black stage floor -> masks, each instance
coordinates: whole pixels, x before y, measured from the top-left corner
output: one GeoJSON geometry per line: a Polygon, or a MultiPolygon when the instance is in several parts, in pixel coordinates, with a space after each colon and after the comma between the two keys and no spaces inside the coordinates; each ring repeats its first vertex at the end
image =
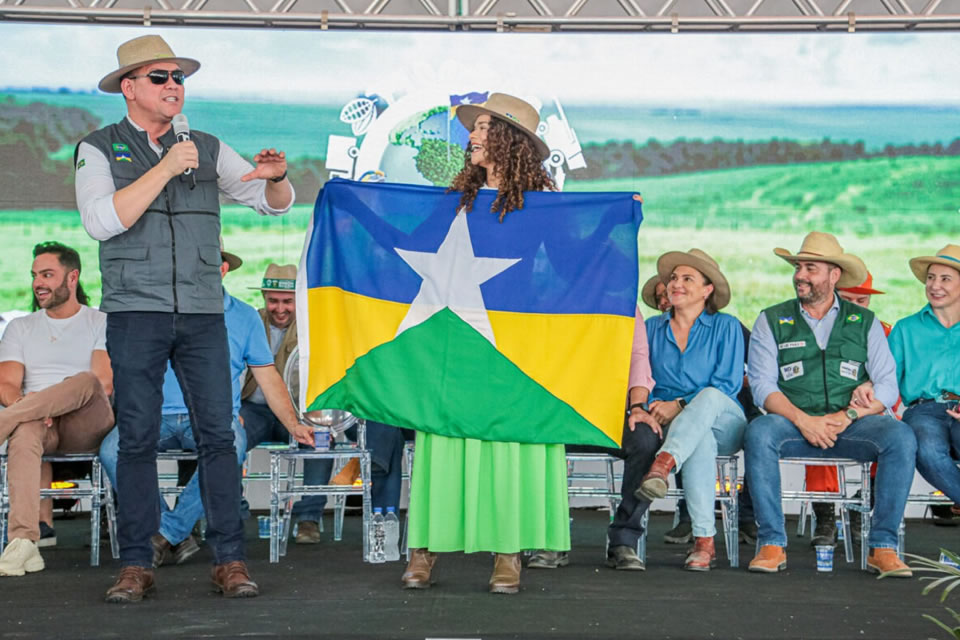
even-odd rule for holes
{"type": "MultiPolygon", "coordinates": [[[[289,554],[277,565],[269,565],[267,541],[255,539],[256,519],[248,521],[248,550],[252,575],[262,589],[259,599],[227,601],[210,590],[206,551],[179,567],[164,567],[157,571],[158,595],[135,605],[105,605],[101,599],[119,568],[103,546],[105,560],[100,568],[88,567],[89,549],[85,547],[88,519],[57,520],[58,547],[43,550],[47,570],[20,578],[0,578],[0,638],[124,638],[157,637],[233,638],[237,637],[422,638],[712,638],[912,639],[947,636],[921,615],[948,616],[934,595],[921,596],[922,581],[878,579],[843,561],[840,548],[833,574],[817,574],[814,553],[805,540],[791,539],[788,571],[778,575],[760,575],[731,569],[722,556],[718,568],[705,575],[681,570],[685,546],[663,544],[661,535],[673,524],[669,515],[652,517],[647,572],[619,572],[601,567],[606,512],[574,510],[571,566],[556,570],[524,571],[522,592],[515,596],[487,594],[486,585],[492,565],[490,554],[448,554],[440,556],[434,573],[437,583],[430,591],[402,591],[398,585],[403,563],[369,565],[361,562],[359,517],[347,517],[343,542],[333,543],[329,518],[324,543],[310,546],[289,545],[289,554]]],[[[936,556],[941,546],[956,550],[960,529],[912,521],[907,528],[908,551],[936,556]]],[[[754,549],[741,544],[741,567],[748,563],[754,549]]]]}

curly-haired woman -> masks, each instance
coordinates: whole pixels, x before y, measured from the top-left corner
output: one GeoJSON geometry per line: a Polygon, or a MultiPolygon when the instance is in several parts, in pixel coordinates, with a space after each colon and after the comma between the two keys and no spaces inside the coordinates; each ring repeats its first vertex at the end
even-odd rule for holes
{"type": "MultiPolygon", "coordinates": [[[[569,525],[565,453],[563,444],[534,444],[467,439],[417,432],[409,512],[409,536],[410,560],[402,579],[404,588],[429,588],[437,551],[494,552],[496,563],[488,585],[492,593],[518,593],[520,580],[520,552],[525,549],[548,549],[560,551],[569,550],[569,525]]],[[[471,131],[463,170],[454,178],[452,189],[461,192],[458,216],[471,211],[480,188],[497,189],[490,211],[502,221],[508,213],[524,208],[523,191],[557,190],[541,162],[549,155],[546,145],[535,135],[540,116],[530,104],[511,96],[493,93],[485,104],[459,106],[457,117],[471,131]]]]}

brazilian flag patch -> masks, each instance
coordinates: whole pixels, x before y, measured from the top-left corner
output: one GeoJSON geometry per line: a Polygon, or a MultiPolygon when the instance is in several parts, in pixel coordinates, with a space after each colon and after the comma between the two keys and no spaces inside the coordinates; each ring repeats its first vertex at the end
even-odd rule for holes
{"type": "Polygon", "coordinates": [[[114,155],[115,161],[122,162],[132,162],[132,160],[129,148],[125,143],[113,143],[112,148],[114,155]]]}
{"type": "Polygon", "coordinates": [[[850,323],[861,322],[862,318],[861,314],[858,314],[854,313],[847,316],[847,322],[850,323]]]}

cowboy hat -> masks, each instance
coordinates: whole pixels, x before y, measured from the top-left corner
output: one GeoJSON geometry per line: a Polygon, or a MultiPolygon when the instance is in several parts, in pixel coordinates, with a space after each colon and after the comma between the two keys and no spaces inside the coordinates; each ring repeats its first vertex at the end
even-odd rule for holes
{"type": "Polygon", "coordinates": [[[842,274],[837,283],[836,287],[851,287],[856,286],[864,281],[868,273],[864,263],[857,257],[844,252],[836,238],[832,234],[814,231],[807,234],[803,241],[800,250],[795,254],[791,254],[787,249],[779,248],[774,249],[775,254],[791,264],[804,261],[831,263],[841,269],[842,274]]]}
{"type": "Polygon", "coordinates": [[[663,284],[663,282],[660,278],[659,273],[649,278],[643,286],[641,292],[641,300],[649,307],[659,311],[659,307],[657,303],[656,288],[658,284],[663,284]]]}
{"type": "Polygon", "coordinates": [[[160,62],[172,62],[178,65],[187,77],[199,70],[200,64],[197,60],[175,56],[171,48],[159,35],[148,35],[132,39],[120,45],[117,50],[118,69],[104,76],[99,83],[99,89],[107,93],[121,93],[121,79],[132,71],[145,65],[160,62]]]}
{"type": "Polygon", "coordinates": [[[948,244],[934,256],[924,256],[912,258],[909,262],[911,269],[916,277],[922,282],[926,282],[928,268],[932,264],[939,264],[948,266],[960,272],[960,246],[951,244],[948,244]]]}
{"type": "Polygon", "coordinates": [[[266,269],[260,287],[248,287],[251,289],[266,291],[275,291],[291,293],[295,292],[296,288],[297,267],[294,265],[278,265],[272,262],[266,269]]]}
{"type": "Polygon", "coordinates": [[[865,280],[860,285],[852,287],[837,287],[838,290],[857,295],[875,295],[884,294],[884,292],[879,290],[873,289],[873,283],[872,274],[867,270],[867,275],[865,280]]]}
{"type": "Polygon", "coordinates": [[[228,272],[238,269],[243,263],[242,259],[236,255],[225,251],[223,237],[220,235],[220,249],[222,260],[223,261],[228,263],[228,272]]]}
{"type": "Polygon", "coordinates": [[[705,252],[694,247],[687,252],[672,251],[660,256],[657,262],[657,268],[660,279],[666,282],[676,267],[683,265],[692,267],[708,278],[714,287],[714,299],[717,309],[721,309],[730,303],[731,294],[728,282],[714,259],[705,252]]]}
{"type": "Polygon", "coordinates": [[[511,124],[530,138],[542,160],[547,158],[551,153],[545,142],[536,134],[540,119],[537,110],[524,100],[503,93],[491,93],[485,103],[477,105],[461,105],[457,107],[457,116],[460,121],[471,132],[478,116],[485,114],[511,124]]]}

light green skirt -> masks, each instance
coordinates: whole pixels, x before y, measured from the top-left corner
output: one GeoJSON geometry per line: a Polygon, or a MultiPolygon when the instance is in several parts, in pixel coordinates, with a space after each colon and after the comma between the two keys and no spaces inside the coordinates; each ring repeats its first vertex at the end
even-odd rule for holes
{"type": "Polygon", "coordinates": [[[456,438],[417,432],[410,496],[408,544],[410,548],[426,548],[435,552],[451,551],[513,553],[528,549],[569,550],[570,540],[565,449],[563,445],[527,444],[456,438]]]}

